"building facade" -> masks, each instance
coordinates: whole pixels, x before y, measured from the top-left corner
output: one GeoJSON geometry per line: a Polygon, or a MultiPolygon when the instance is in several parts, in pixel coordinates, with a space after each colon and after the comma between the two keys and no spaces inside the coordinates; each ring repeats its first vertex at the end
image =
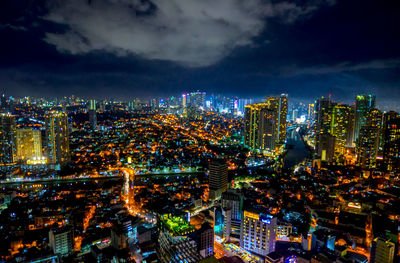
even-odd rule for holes
{"type": "Polygon", "coordinates": [[[49,112],[45,117],[45,130],[46,140],[45,144],[49,162],[55,164],[62,164],[67,162],[70,160],[69,143],[69,134],[68,117],[66,113],[56,112],[49,112]]]}

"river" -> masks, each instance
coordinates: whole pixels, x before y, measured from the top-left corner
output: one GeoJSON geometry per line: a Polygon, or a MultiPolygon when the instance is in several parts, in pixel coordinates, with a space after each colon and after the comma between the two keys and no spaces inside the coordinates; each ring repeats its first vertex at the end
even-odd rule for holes
{"type": "Polygon", "coordinates": [[[309,151],[306,147],[300,135],[295,131],[292,131],[290,138],[288,135],[287,144],[289,148],[287,153],[284,158],[284,167],[287,168],[292,168],[292,167],[306,159],[309,153],[309,151]]]}

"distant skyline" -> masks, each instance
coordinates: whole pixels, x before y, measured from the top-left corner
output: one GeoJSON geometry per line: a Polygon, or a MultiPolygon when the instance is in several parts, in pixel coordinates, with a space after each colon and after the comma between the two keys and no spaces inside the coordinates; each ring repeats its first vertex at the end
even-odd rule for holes
{"type": "Polygon", "coordinates": [[[73,94],[86,98],[166,97],[186,91],[203,90],[207,92],[244,97],[259,97],[287,93],[292,100],[311,101],[321,96],[331,95],[335,100],[349,103],[353,101],[356,94],[367,93],[376,94],[378,106],[387,106],[397,110],[400,95],[400,2],[395,0],[381,1],[312,0],[308,1],[243,0],[170,0],[94,0],[86,1],[74,0],[62,1],[6,0],[0,2],[0,31],[2,38],[0,45],[0,92],[15,96],[60,97],[73,94]]]}

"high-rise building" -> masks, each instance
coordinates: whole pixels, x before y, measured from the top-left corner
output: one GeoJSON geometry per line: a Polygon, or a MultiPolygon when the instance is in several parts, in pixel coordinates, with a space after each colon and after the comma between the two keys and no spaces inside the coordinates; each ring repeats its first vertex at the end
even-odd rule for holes
{"type": "Polygon", "coordinates": [[[89,103],[88,113],[89,117],[89,124],[91,129],[94,130],[96,129],[97,125],[97,114],[96,101],[94,100],[90,100],[89,103]]]}
{"type": "Polygon", "coordinates": [[[355,107],[355,117],[354,134],[354,138],[353,139],[355,143],[359,137],[360,131],[362,127],[366,125],[368,113],[375,108],[375,96],[374,96],[370,94],[363,94],[365,95],[360,95],[356,96],[355,107]]]}
{"type": "Polygon", "coordinates": [[[42,158],[42,146],[41,131],[39,130],[26,128],[22,129],[16,129],[16,140],[17,152],[16,159],[20,161],[27,161],[35,163],[36,162],[40,163],[43,159],[42,158]]]}
{"type": "Polygon", "coordinates": [[[335,141],[336,141],[334,136],[328,133],[324,134],[320,134],[318,137],[319,142],[318,147],[318,156],[322,157],[321,158],[321,161],[332,162],[334,161],[335,145],[335,141]]]}
{"type": "Polygon", "coordinates": [[[212,200],[218,199],[221,197],[222,193],[226,191],[228,184],[228,166],[226,162],[226,161],[220,159],[216,159],[212,161],[211,162],[209,166],[209,195],[212,200]]]}
{"type": "Polygon", "coordinates": [[[49,112],[45,117],[45,131],[46,139],[45,143],[46,149],[48,156],[49,162],[55,164],[62,164],[70,160],[69,143],[69,134],[68,117],[66,113],[56,112],[49,112]]]}
{"type": "Polygon", "coordinates": [[[344,160],[344,156],[346,151],[346,143],[349,126],[350,118],[351,107],[338,103],[332,107],[331,115],[330,130],[330,134],[335,137],[334,156],[336,161],[340,163],[344,160]]]}
{"type": "Polygon", "coordinates": [[[314,121],[315,117],[315,105],[313,104],[308,104],[307,120],[310,124],[311,123],[314,121]]]}
{"type": "Polygon", "coordinates": [[[400,114],[393,112],[389,112],[384,114],[383,129],[383,139],[384,143],[383,148],[383,154],[384,162],[386,170],[390,173],[400,173],[400,114]]]}
{"type": "Polygon", "coordinates": [[[64,228],[53,229],[49,231],[49,243],[51,248],[55,254],[65,255],[73,251],[74,245],[74,241],[73,232],[72,228],[68,227],[62,227],[64,228]]]}
{"type": "Polygon", "coordinates": [[[265,256],[274,251],[275,251],[276,236],[276,232],[277,218],[267,214],[251,211],[245,210],[243,214],[243,218],[241,227],[240,246],[243,249],[251,253],[254,253],[258,255],[265,256]]]}
{"type": "Polygon", "coordinates": [[[370,262],[373,263],[393,263],[395,250],[395,244],[389,240],[378,237],[373,240],[371,244],[370,262]]]}
{"type": "Polygon", "coordinates": [[[0,116],[0,164],[8,164],[13,163],[16,159],[16,128],[15,117],[9,113],[1,113],[0,116]]]}
{"type": "Polygon", "coordinates": [[[245,105],[245,144],[253,151],[258,151],[272,153],[275,149],[276,144],[275,141],[275,125],[276,127],[274,112],[270,109],[268,103],[256,103],[258,104],[245,105]]]}
{"type": "Polygon", "coordinates": [[[242,217],[243,207],[243,196],[241,193],[237,192],[234,190],[229,189],[224,193],[222,194],[221,201],[221,206],[225,209],[230,209],[231,211],[230,215],[231,215],[230,221],[231,231],[232,233],[238,237],[239,237],[240,233],[240,226],[242,217]]]}
{"type": "Polygon", "coordinates": [[[371,169],[376,168],[376,158],[378,150],[378,130],[376,127],[368,126],[364,126],[360,129],[359,136],[357,142],[356,149],[357,161],[363,169],[371,169]]]}
{"type": "Polygon", "coordinates": [[[205,106],[206,96],[206,92],[205,92],[195,91],[197,92],[185,93],[182,96],[182,106],[185,108],[189,106],[191,106],[195,108],[200,108],[204,109],[206,105],[205,106]]]}
{"type": "Polygon", "coordinates": [[[319,99],[318,99],[315,104],[315,125],[314,129],[315,137],[315,145],[316,151],[321,157],[321,151],[322,153],[321,146],[321,135],[325,135],[330,133],[331,119],[331,104],[332,104],[329,98],[325,98],[323,97],[319,99]]]}
{"type": "Polygon", "coordinates": [[[197,250],[202,257],[206,258],[212,256],[214,253],[214,231],[212,227],[207,223],[203,223],[200,229],[197,230],[189,235],[190,238],[194,240],[197,244],[197,250]]]}
{"type": "Polygon", "coordinates": [[[287,117],[288,107],[288,99],[287,94],[282,94],[279,96],[273,97],[269,97],[265,100],[269,105],[269,109],[270,109],[274,112],[274,116],[275,120],[274,119],[275,126],[274,124],[275,133],[274,131],[275,137],[275,143],[279,145],[281,145],[285,143],[286,137],[287,117]]]}

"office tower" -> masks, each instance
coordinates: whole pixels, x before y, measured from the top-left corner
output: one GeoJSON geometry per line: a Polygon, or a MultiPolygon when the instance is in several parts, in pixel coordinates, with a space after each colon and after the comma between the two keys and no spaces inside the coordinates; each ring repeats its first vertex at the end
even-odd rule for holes
{"type": "Polygon", "coordinates": [[[344,157],[346,150],[345,150],[348,131],[349,125],[349,119],[350,115],[351,107],[339,103],[332,106],[331,115],[330,130],[330,134],[335,137],[334,156],[336,161],[340,163],[344,161],[344,157]]]}
{"type": "Polygon", "coordinates": [[[251,211],[245,210],[243,215],[243,219],[241,227],[240,246],[243,249],[251,253],[254,253],[263,256],[265,256],[274,251],[275,251],[276,234],[276,230],[277,218],[267,214],[251,211]]]}
{"type": "Polygon", "coordinates": [[[235,235],[239,236],[240,234],[240,226],[242,217],[243,207],[243,196],[241,193],[237,192],[234,190],[229,189],[224,193],[222,194],[221,201],[221,206],[224,208],[231,209],[231,223],[230,221],[232,231],[235,235]]]}
{"type": "Polygon", "coordinates": [[[275,127],[276,125],[275,120],[275,116],[274,112],[270,109],[268,103],[258,103],[258,104],[245,105],[245,144],[253,151],[258,151],[262,152],[271,153],[275,151],[275,127]]]}
{"type": "Polygon", "coordinates": [[[39,130],[30,129],[26,128],[27,129],[16,129],[16,140],[17,152],[16,159],[20,161],[28,161],[32,163],[36,163],[36,162],[40,163],[42,161],[42,146],[41,131],[39,130]]]}
{"type": "Polygon", "coordinates": [[[383,113],[377,109],[373,109],[368,113],[366,121],[366,126],[373,127],[377,129],[377,137],[378,151],[383,149],[383,113]]]}
{"type": "Polygon", "coordinates": [[[363,169],[371,169],[376,168],[376,159],[378,148],[378,130],[376,127],[368,126],[363,126],[359,132],[359,136],[357,142],[356,149],[357,161],[363,169]]]}
{"type": "Polygon", "coordinates": [[[350,106],[350,110],[349,111],[347,128],[346,141],[346,147],[350,147],[353,148],[355,147],[354,140],[354,131],[355,113],[355,108],[354,106],[350,106]]]}
{"type": "Polygon", "coordinates": [[[222,209],[220,206],[216,206],[214,209],[214,229],[215,235],[221,239],[221,241],[224,237],[224,214],[222,209]]]}
{"type": "Polygon", "coordinates": [[[15,117],[9,113],[1,113],[0,116],[0,164],[9,164],[14,162],[16,158],[16,130],[15,117]]]}
{"type": "Polygon", "coordinates": [[[211,162],[209,166],[209,195],[211,200],[219,199],[220,198],[222,193],[226,191],[228,184],[228,166],[226,162],[226,161],[220,159],[216,159],[212,161],[211,162]]]}
{"type": "Polygon", "coordinates": [[[331,102],[329,98],[326,98],[322,97],[316,101],[315,106],[315,147],[318,154],[320,157],[322,151],[320,148],[321,135],[325,135],[330,133],[331,113],[331,102]]]}
{"type": "Polygon", "coordinates": [[[369,95],[364,94],[366,95],[360,95],[356,96],[355,109],[355,120],[354,133],[354,137],[353,139],[355,143],[359,137],[360,131],[362,127],[366,125],[367,117],[368,113],[373,109],[375,108],[375,96],[368,94],[369,95]]]}
{"type": "Polygon", "coordinates": [[[212,256],[214,253],[214,231],[212,227],[207,223],[203,223],[200,229],[197,230],[189,235],[189,237],[197,243],[197,250],[202,257],[206,258],[212,256]]]}
{"type": "Polygon", "coordinates": [[[89,125],[92,130],[95,130],[97,126],[97,114],[96,101],[94,100],[90,100],[88,106],[89,106],[88,109],[89,121],[89,125]]]}
{"type": "Polygon", "coordinates": [[[394,257],[395,248],[395,244],[389,240],[378,237],[373,240],[371,244],[370,262],[373,263],[393,263],[394,257]]]}
{"type": "Polygon", "coordinates": [[[286,137],[287,118],[288,106],[288,99],[287,94],[281,94],[280,96],[272,97],[268,97],[265,102],[269,105],[269,109],[271,109],[274,113],[274,131],[274,135],[275,142],[277,145],[281,145],[285,143],[286,137]]]}
{"type": "Polygon", "coordinates": [[[400,173],[400,117],[398,113],[393,112],[389,112],[384,114],[383,129],[383,139],[384,143],[383,148],[383,154],[384,162],[386,170],[390,173],[400,173]]]}
{"type": "Polygon", "coordinates": [[[70,160],[69,145],[69,134],[68,117],[66,113],[57,112],[53,111],[46,114],[45,119],[45,132],[46,138],[45,144],[48,156],[49,162],[55,164],[62,164],[70,160]]]}
{"type": "Polygon", "coordinates": [[[59,254],[64,255],[69,253],[73,251],[74,245],[74,241],[73,232],[72,228],[68,227],[62,227],[64,228],[59,228],[50,230],[49,233],[49,243],[51,248],[55,254],[59,254]]]}

